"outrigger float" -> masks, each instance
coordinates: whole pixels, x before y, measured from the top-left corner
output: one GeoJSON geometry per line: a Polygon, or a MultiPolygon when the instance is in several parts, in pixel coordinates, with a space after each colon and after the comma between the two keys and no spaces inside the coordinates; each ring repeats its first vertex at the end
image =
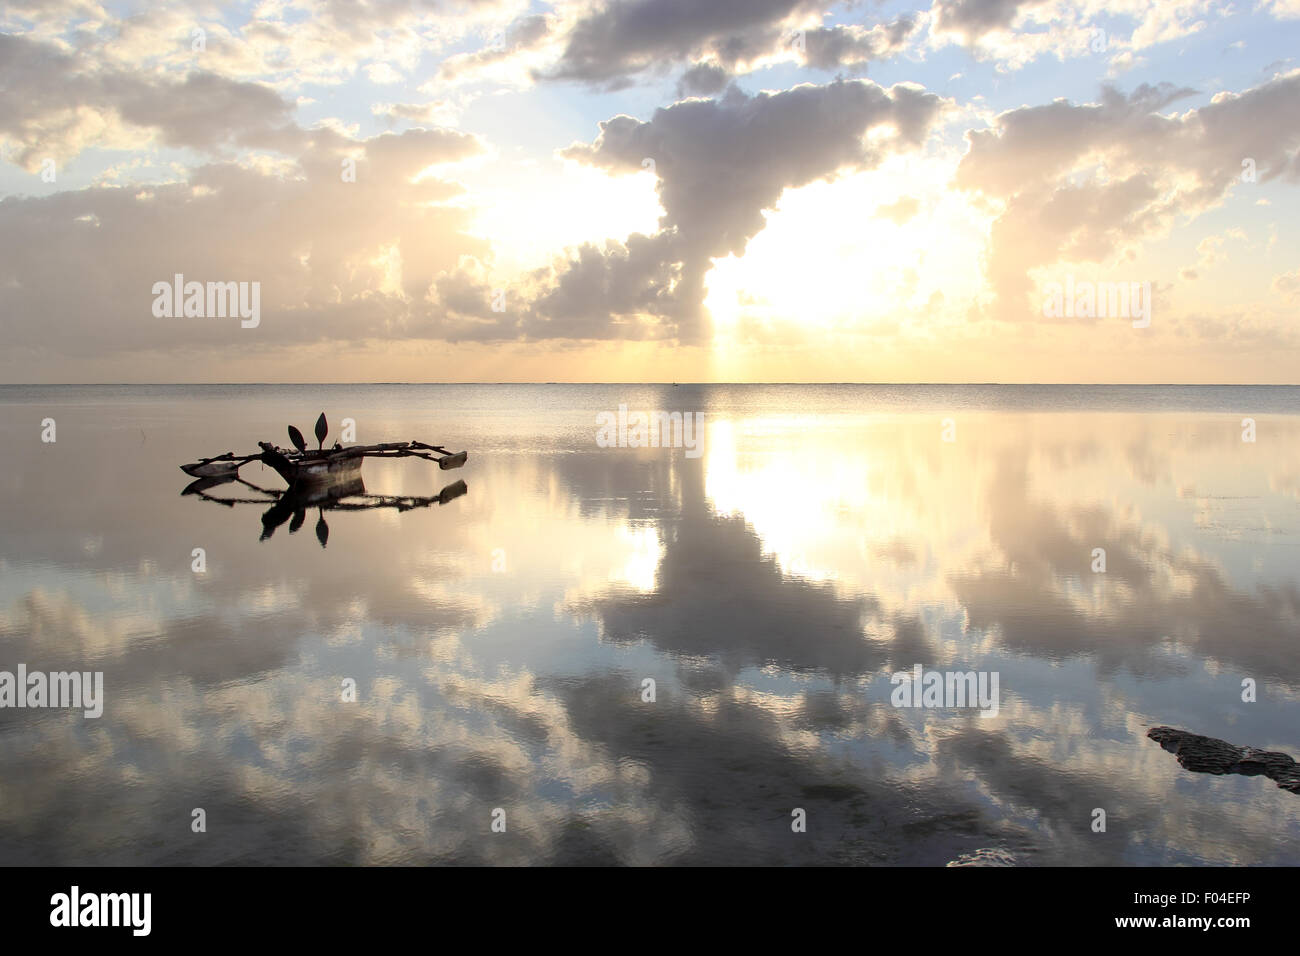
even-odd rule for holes
{"type": "Polygon", "coordinates": [[[467,461],[467,451],[452,453],[443,447],[418,441],[381,443],[373,445],[344,447],[336,442],[331,449],[324,449],[323,444],[328,432],[326,417],[322,412],[315,425],[318,450],[308,450],[302,434],[295,426],[288,426],[288,433],[294,449],[285,449],[266,442],[258,442],[261,452],[239,456],[231,452],[179,466],[185,473],[200,479],[213,478],[234,479],[243,465],[256,460],[272,467],[292,490],[310,490],[350,484],[359,479],[365,458],[393,458],[416,457],[437,463],[442,470],[461,468],[467,461]]]}

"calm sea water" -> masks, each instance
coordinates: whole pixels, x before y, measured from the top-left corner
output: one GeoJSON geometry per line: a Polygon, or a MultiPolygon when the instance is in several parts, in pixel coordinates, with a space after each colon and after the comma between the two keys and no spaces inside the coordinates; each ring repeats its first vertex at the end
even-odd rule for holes
{"type": "MultiPolygon", "coordinates": [[[[1185,771],[1145,733],[1160,724],[1300,757],[1300,388],[505,386],[0,387],[0,669],[103,671],[106,701],[100,719],[58,709],[0,709],[0,863],[113,864],[333,863],[942,864],[993,855],[1020,864],[1300,863],[1300,798],[1264,778],[1185,771]],[[416,438],[470,451],[467,467],[447,473],[420,461],[367,461],[363,477],[370,495],[429,496],[463,478],[466,494],[426,507],[312,510],[264,532],[265,502],[242,484],[210,489],[232,505],[187,495],[179,463],[309,430],[321,409],[335,423],[354,418],[359,443],[416,438]],[[999,712],[893,706],[891,676],[916,666],[999,675],[999,712]],[[596,414],[619,408],[704,413],[703,451],[598,447],[596,414]],[[56,420],[56,442],[41,442],[44,418],[56,420]]],[[[270,489],[282,486],[274,473],[255,464],[243,476],[270,489]]]]}

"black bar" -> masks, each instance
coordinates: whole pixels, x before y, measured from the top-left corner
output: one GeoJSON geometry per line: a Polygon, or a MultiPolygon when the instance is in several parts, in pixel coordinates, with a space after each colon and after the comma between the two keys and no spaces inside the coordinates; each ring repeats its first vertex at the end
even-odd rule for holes
{"type": "Polygon", "coordinates": [[[5,886],[0,907],[7,933],[79,940],[244,943],[282,940],[298,945],[424,937],[433,945],[453,944],[452,925],[483,941],[514,933],[560,934],[575,942],[611,920],[632,938],[647,932],[666,943],[689,945],[693,925],[702,922],[727,933],[764,936],[776,922],[813,942],[846,933],[860,941],[913,940],[922,943],[1006,944],[1016,939],[1063,942],[1093,938],[1182,941],[1199,934],[1219,944],[1276,937],[1294,924],[1294,868],[1085,869],[1055,868],[853,869],[645,869],[611,873],[582,868],[560,870],[461,868],[52,868],[28,870],[0,869],[5,886]],[[136,936],[129,915],[142,917],[144,896],[115,926],[52,926],[59,893],[69,898],[76,885],[84,914],[87,895],[111,894],[149,894],[149,934],[136,936]],[[1119,925],[1129,919],[1154,919],[1154,925],[1119,925]],[[1227,926],[1217,921],[1245,918],[1249,925],[1227,926]],[[1209,929],[1188,922],[1210,919],[1209,929]]]}

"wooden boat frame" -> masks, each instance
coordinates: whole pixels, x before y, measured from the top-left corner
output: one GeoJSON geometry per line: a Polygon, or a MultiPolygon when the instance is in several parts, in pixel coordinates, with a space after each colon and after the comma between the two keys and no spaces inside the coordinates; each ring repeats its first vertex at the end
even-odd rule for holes
{"type": "MultiPolygon", "coordinates": [[[[436,462],[443,471],[462,467],[467,461],[467,451],[454,453],[442,446],[416,441],[383,443],[371,445],[345,447],[337,443],[330,449],[307,450],[297,428],[289,425],[289,435],[297,448],[285,449],[268,442],[257,442],[261,452],[239,456],[229,452],[179,466],[185,473],[197,478],[235,478],[243,464],[257,460],[272,467],[291,489],[304,489],[349,483],[358,479],[365,458],[390,458],[413,457],[436,462]]],[[[316,436],[322,446],[328,429],[323,412],[316,423],[316,436]]]]}

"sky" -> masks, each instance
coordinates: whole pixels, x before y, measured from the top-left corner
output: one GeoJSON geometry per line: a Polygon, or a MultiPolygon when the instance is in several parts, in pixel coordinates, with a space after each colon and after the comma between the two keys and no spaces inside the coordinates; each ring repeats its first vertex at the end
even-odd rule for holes
{"type": "Polygon", "coordinates": [[[0,9],[0,382],[724,381],[1300,383],[1300,0],[1218,3],[1201,0],[935,0],[921,3],[784,0],[272,0],[248,3],[97,3],[86,0],[8,0],[0,9]],[[216,291],[243,291],[245,312],[224,308],[216,291]]]}

